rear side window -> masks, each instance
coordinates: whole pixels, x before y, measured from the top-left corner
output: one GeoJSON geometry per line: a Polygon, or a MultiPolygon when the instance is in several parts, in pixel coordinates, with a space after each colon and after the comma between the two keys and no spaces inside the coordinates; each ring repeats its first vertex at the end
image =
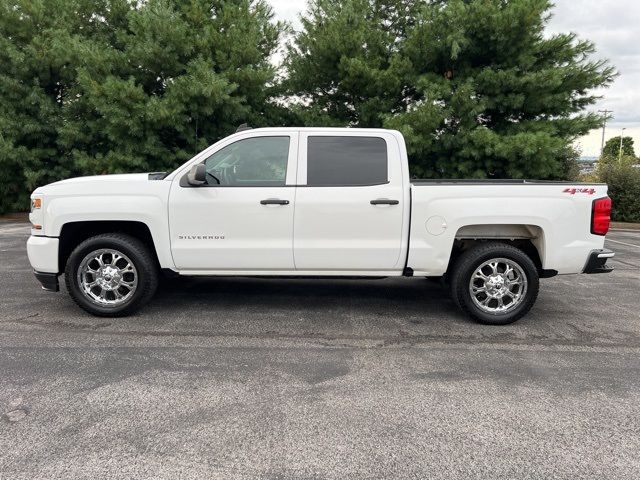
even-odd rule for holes
{"type": "Polygon", "coordinates": [[[350,186],[375,185],[387,183],[387,148],[385,139],[376,137],[327,136],[313,136],[308,138],[307,153],[307,186],[350,186]]]}

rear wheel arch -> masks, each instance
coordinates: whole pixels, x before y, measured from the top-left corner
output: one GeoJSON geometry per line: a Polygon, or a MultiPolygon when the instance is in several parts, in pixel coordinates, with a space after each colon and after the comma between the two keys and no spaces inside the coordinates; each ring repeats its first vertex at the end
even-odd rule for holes
{"type": "Polygon", "coordinates": [[[494,242],[510,245],[522,251],[533,261],[541,277],[553,276],[557,272],[544,269],[545,249],[545,236],[544,229],[538,225],[522,224],[479,224],[460,227],[456,233],[452,247],[447,270],[447,275],[451,271],[457,260],[464,252],[479,245],[494,242]]]}

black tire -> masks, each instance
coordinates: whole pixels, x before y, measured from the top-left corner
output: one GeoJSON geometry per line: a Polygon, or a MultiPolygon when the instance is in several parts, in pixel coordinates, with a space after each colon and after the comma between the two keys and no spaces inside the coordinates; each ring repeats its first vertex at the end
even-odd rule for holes
{"type": "Polygon", "coordinates": [[[538,270],[530,257],[521,250],[511,245],[495,242],[490,242],[477,245],[462,253],[453,266],[450,278],[451,282],[451,293],[454,303],[464,312],[480,323],[492,325],[504,325],[512,323],[524,316],[532,307],[538,295],[539,287],[539,277],[538,270]],[[478,268],[485,262],[497,258],[507,259],[516,264],[522,269],[527,281],[527,287],[526,291],[517,305],[506,312],[494,313],[488,313],[484,311],[475,303],[470,290],[470,284],[472,277],[478,268]]]}
{"type": "Polygon", "coordinates": [[[159,272],[155,258],[143,242],[129,235],[117,233],[109,233],[95,236],[88,239],[79,244],[72,252],[68,259],[65,269],[65,281],[68,292],[76,304],[86,311],[96,316],[113,317],[126,316],[136,311],[148,302],[153,296],[157,288],[159,272]],[[135,267],[137,276],[137,286],[129,298],[121,304],[116,306],[102,306],[89,299],[83,292],[78,282],[78,271],[84,258],[90,253],[102,249],[111,249],[122,253],[128,257],[135,267]]]}

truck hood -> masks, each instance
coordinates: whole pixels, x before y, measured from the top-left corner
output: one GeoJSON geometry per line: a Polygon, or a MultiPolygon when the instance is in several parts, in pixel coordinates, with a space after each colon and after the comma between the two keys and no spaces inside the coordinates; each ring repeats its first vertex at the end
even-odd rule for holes
{"type": "Polygon", "coordinates": [[[32,193],[37,194],[53,194],[57,195],[64,194],[83,194],[88,192],[103,193],[113,192],[127,190],[134,192],[138,189],[143,188],[142,185],[148,185],[151,181],[148,173],[136,173],[134,174],[119,174],[88,176],[72,178],[59,181],[38,188],[32,193]]]}
{"type": "Polygon", "coordinates": [[[121,174],[101,175],[77,177],[63,180],[52,183],[45,187],[69,184],[91,182],[134,181],[148,180],[148,173],[135,173],[133,174],[121,174]]]}

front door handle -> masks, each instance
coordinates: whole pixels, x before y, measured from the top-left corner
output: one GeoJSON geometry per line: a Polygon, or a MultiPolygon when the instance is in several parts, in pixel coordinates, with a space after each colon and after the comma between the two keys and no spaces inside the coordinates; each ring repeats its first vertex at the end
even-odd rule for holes
{"type": "Polygon", "coordinates": [[[262,205],[288,205],[289,201],[288,200],[276,199],[265,199],[260,201],[261,206],[262,205]]]}
{"type": "Polygon", "coordinates": [[[375,205],[395,205],[399,204],[399,200],[385,199],[376,199],[370,201],[370,204],[375,205]]]}

